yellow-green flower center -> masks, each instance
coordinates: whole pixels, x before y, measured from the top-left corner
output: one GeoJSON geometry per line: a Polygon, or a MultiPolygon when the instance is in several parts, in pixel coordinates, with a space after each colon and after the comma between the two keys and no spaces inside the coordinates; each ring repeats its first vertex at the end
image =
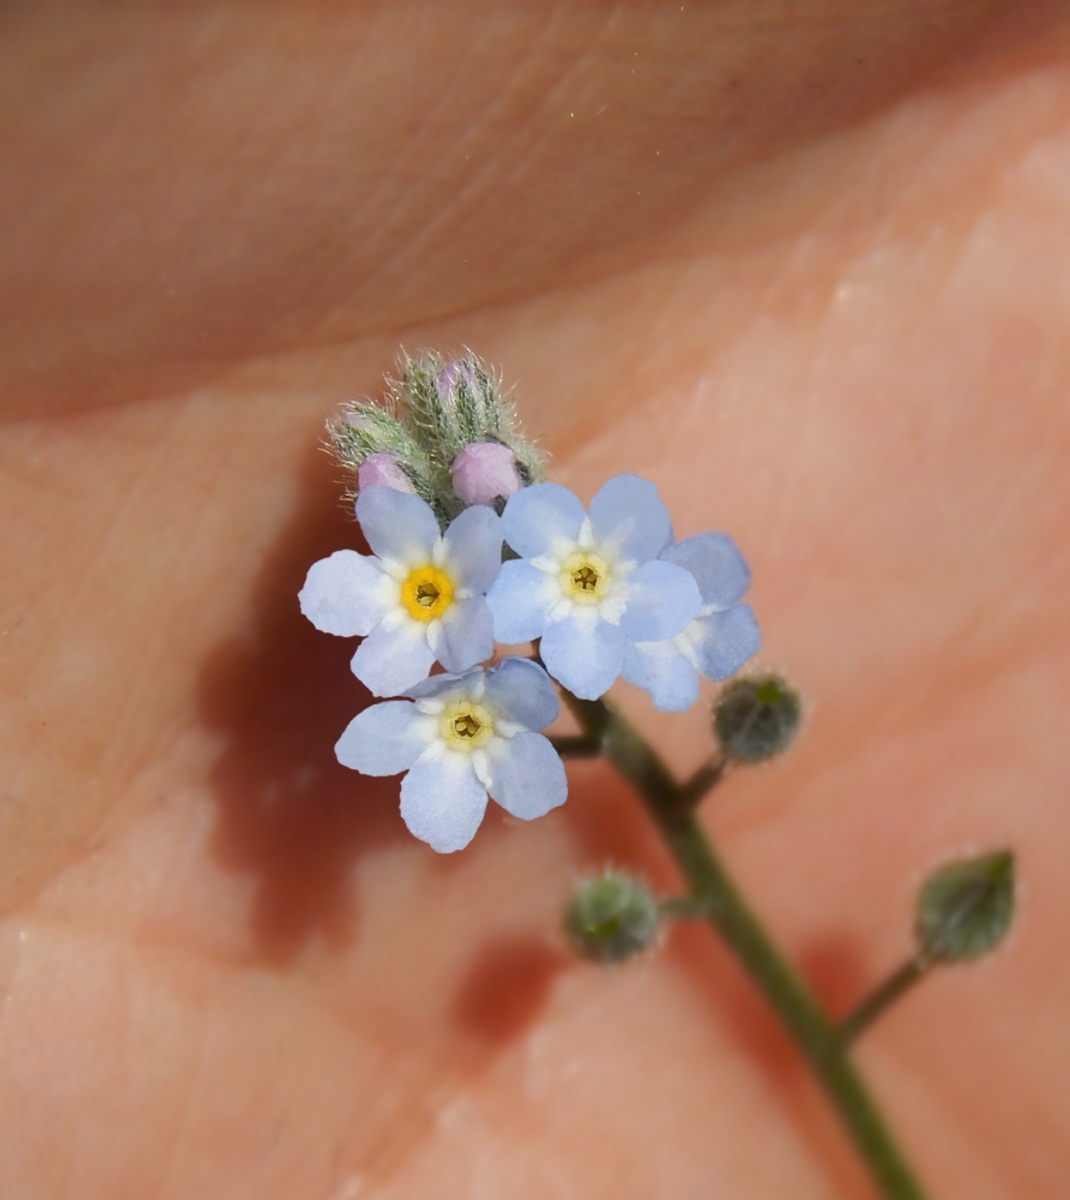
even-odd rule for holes
{"type": "Polygon", "coordinates": [[[442,733],[448,745],[453,749],[469,751],[483,747],[493,735],[494,727],[492,716],[484,706],[469,700],[460,700],[446,706],[442,714],[442,733]]]}
{"type": "Polygon", "coordinates": [[[414,619],[427,623],[441,616],[453,601],[453,584],[449,577],[441,570],[430,565],[412,570],[401,586],[401,601],[406,610],[414,619]]]}
{"type": "Polygon", "coordinates": [[[583,604],[595,604],[604,599],[610,588],[611,576],[608,564],[598,555],[585,551],[571,554],[563,563],[560,570],[560,584],[565,595],[574,601],[583,604]]]}

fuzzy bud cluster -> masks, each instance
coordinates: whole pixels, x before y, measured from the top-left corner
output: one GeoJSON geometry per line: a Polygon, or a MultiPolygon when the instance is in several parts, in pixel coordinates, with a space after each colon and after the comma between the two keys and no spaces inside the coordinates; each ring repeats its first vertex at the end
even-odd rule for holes
{"type": "Polygon", "coordinates": [[[468,351],[454,360],[430,352],[400,359],[400,379],[387,378],[388,390],[384,403],[356,402],[327,427],[339,461],[356,474],[358,490],[378,485],[417,495],[431,506],[443,529],[465,506],[487,505],[500,512],[506,500],[519,489],[546,479],[539,451],[520,436],[514,407],[501,396],[500,382],[477,356],[468,351]]]}

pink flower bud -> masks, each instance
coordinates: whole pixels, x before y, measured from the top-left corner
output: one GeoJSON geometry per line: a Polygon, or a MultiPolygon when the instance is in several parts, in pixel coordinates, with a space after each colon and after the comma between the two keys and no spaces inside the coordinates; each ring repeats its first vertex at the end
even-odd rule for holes
{"type": "Polygon", "coordinates": [[[358,485],[360,492],[370,486],[377,485],[389,487],[397,491],[414,494],[413,486],[393,455],[383,452],[370,454],[358,468],[358,485]]]}
{"type": "Polygon", "coordinates": [[[520,488],[515,456],[509,446],[496,442],[475,442],[468,445],[454,460],[450,468],[455,494],[467,504],[491,505],[499,497],[508,498],[520,488]]]}

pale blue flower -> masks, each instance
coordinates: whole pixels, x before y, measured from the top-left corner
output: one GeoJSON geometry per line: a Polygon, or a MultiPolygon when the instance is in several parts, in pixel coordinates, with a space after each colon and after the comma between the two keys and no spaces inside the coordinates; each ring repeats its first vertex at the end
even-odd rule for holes
{"type": "Polygon", "coordinates": [[[697,583],[689,570],[657,557],[671,535],[669,514],[652,484],[630,474],[611,478],[594,496],[587,514],[575,494],[556,484],[539,484],[520,490],[509,499],[502,518],[506,541],[521,558],[506,562],[488,596],[497,641],[511,644],[541,638],[540,654],[550,674],[577,696],[591,700],[604,694],[621,673],[627,645],[634,641],[660,641],[677,636],[697,614],[702,604],[697,583]]]}
{"type": "Polygon", "coordinates": [[[416,496],[377,484],[359,492],[355,511],[373,555],[343,549],[312,565],[299,598],[301,610],[319,630],[341,636],[364,636],[351,663],[354,674],[376,696],[398,695],[426,678],[436,659],[451,671],[464,671],[493,653],[493,628],[485,594],[497,577],[501,563],[502,529],[500,518],[488,507],[477,506],[464,510],[442,535],[430,506],[416,496]]]}
{"type": "Polygon", "coordinates": [[[546,672],[529,660],[511,657],[489,670],[480,667],[461,675],[436,675],[408,691],[408,697],[368,707],[351,722],[335,746],[339,762],[364,774],[382,776],[406,772],[401,785],[401,815],[411,832],[440,853],[461,850],[470,842],[483,818],[489,796],[515,817],[527,820],[544,815],[566,801],[567,783],[563,764],[547,738],[538,733],[557,717],[558,703],[546,672]]]}
{"type": "Polygon", "coordinates": [[[680,634],[668,640],[632,643],[626,648],[622,678],[650,693],[656,707],[663,711],[680,711],[690,707],[698,698],[698,675],[717,681],[732,676],[758,651],[761,637],[751,608],[740,602],[750,583],[750,570],[731,538],[719,533],[704,533],[665,548],[659,558],[686,569],[697,581],[703,604],[698,614],[680,634]]]}

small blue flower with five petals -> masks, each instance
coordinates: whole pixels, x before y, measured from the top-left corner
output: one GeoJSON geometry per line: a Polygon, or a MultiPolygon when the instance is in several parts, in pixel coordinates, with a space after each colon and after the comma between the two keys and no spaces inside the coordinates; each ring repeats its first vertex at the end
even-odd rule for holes
{"type": "Polygon", "coordinates": [[[440,853],[461,850],[470,842],[483,818],[489,796],[515,817],[527,820],[542,816],[565,801],[568,788],[563,764],[548,739],[538,732],[557,718],[558,703],[547,673],[531,661],[510,656],[490,671],[480,667],[461,675],[437,675],[409,690],[407,698],[373,705],[352,720],[336,745],[336,757],[344,765],[369,775],[383,776],[406,772],[401,785],[401,815],[411,832],[440,853]]]}
{"type": "Polygon", "coordinates": [[[465,671],[493,653],[493,626],[485,595],[497,577],[501,566],[502,524],[492,509],[478,505],[461,512],[442,536],[431,506],[416,496],[377,484],[359,492],[355,510],[373,556],[343,549],[312,565],[299,598],[302,613],[321,631],[341,636],[364,636],[351,663],[354,674],[376,696],[398,695],[427,677],[436,659],[452,672],[465,671]]]}
{"type": "Polygon", "coordinates": [[[578,697],[592,700],[604,694],[621,673],[629,643],[662,641],[679,635],[698,613],[702,601],[694,576],[681,565],[657,557],[671,537],[670,517],[654,485],[631,474],[611,478],[595,495],[586,514],[579,499],[563,486],[547,483],[524,488],[509,499],[502,518],[506,541],[521,558],[506,562],[486,599],[493,615],[495,637],[506,644],[541,639],[540,654],[550,674],[578,697]]]}
{"type": "Polygon", "coordinates": [[[688,538],[663,550],[659,558],[688,570],[696,580],[701,594],[702,608],[682,632],[670,640],[631,643],[626,647],[622,678],[650,694],[657,709],[664,711],[681,711],[688,708],[698,699],[698,674],[715,681],[727,679],[758,651],[761,637],[751,607],[739,602],[750,586],[750,570],[735,544],[727,535],[711,532],[688,538]]]}

